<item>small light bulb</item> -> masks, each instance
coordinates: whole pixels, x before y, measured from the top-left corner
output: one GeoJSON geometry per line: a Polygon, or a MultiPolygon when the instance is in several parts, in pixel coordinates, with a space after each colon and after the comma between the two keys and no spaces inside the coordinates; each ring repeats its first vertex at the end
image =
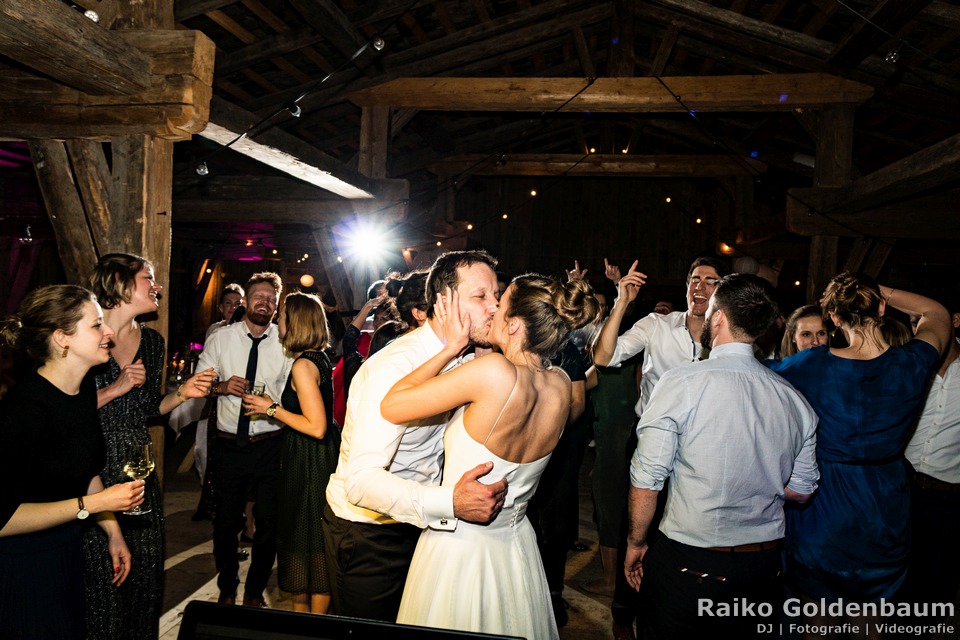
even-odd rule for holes
{"type": "Polygon", "coordinates": [[[272,255],[276,255],[278,254],[278,250],[276,248],[272,249],[272,255]]]}
{"type": "Polygon", "coordinates": [[[794,284],[796,285],[794,286],[799,286],[801,285],[801,281],[800,280],[796,280],[794,284]]]}
{"type": "Polygon", "coordinates": [[[441,241],[437,241],[436,244],[437,247],[442,246],[442,242],[441,241]]]}
{"type": "Polygon", "coordinates": [[[474,228],[472,224],[467,224],[466,228],[468,229],[466,230],[472,230],[474,228]]]}
{"type": "Polygon", "coordinates": [[[90,10],[86,10],[83,15],[87,18],[93,22],[98,23],[100,18],[97,12],[90,10]]]}
{"type": "Polygon", "coordinates": [[[195,168],[196,173],[200,176],[205,176],[209,174],[209,168],[205,162],[200,162],[195,168]]]}
{"type": "Polygon", "coordinates": [[[594,147],[591,147],[589,150],[589,151],[591,154],[596,152],[594,151],[596,151],[594,147]]]}
{"type": "Polygon", "coordinates": [[[531,196],[534,197],[537,195],[537,191],[535,190],[531,190],[530,193],[531,196]]]}
{"type": "Polygon", "coordinates": [[[699,224],[703,221],[702,220],[701,218],[696,218],[696,223],[699,224]]]}
{"type": "Polygon", "coordinates": [[[666,203],[670,203],[671,201],[671,197],[666,197],[665,201],[666,203]]]}
{"type": "Polygon", "coordinates": [[[508,214],[504,213],[501,218],[505,220],[508,219],[508,214]]]}
{"type": "Polygon", "coordinates": [[[341,263],[343,262],[343,260],[342,256],[337,256],[337,261],[341,263]]]}
{"type": "Polygon", "coordinates": [[[298,118],[301,116],[302,112],[301,107],[297,103],[293,103],[287,107],[288,111],[293,117],[298,118]]]}
{"type": "Polygon", "coordinates": [[[206,270],[206,274],[207,272],[208,274],[212,273],[212,269],[211,268],[207,268],[206,270]]]}
{"type": "Polygon", "coordinates": [[[385,40],[381,37],[377,36],[372,42],[373,47],[378,51],[382,51],[385,47],[385,40]]]}
{"type": "Polygon", "coordinates": [[[303,255],[303,259],[305,260],[309,258],[309,254],[308,253],[304,253],[303,255]]]}
{"type": "Polygon", "coordinates": [[[622,150],[622,154],[627,154],[628,152],[628,148],[627,150],[626,148],[622,150]]]}

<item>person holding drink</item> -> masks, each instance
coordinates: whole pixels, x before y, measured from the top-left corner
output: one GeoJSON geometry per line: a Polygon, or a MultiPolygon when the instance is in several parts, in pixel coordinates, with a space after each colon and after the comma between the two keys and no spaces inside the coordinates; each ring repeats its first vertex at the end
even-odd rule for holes
{"type": "Polygon", "coordinates": [[[255,529],[243,604],[255,607],[267,607],[263,595],[276,555],[276,529],[282,424],[273,417],[244,415],[240,399],[254,384],[261,383],[269,397],[279,398],[294,360],[284,353],[273,318],[278,306],[282,285],[280,278],[275,272],[255,273],[245,285],[247,308],[244,318],[213,333],[206,343],[198,364],[199,368],[213,367],[223,379],[212,387],[218,398],[216,413],[217,435],[211,454],[213,469],[213,488],[216,507],[214,519],[214,554],[219,577],[220,603],[235,604],[238,584],[238,535],[243,525],[245,504],[250,486],[254,487],[255,497],[254,512],[255,529]]]}
{"type": "Polygon", "coordinates": [[[131,574],[131,554],[113,512],[137,507],[144,499],[144,482],[136,481],[104,487],[98,474],[106,458],[104,438],[97,421],[95,385],[87,375],[89,369],[110,359],[108,347],[113,331],[103,320],[101,309],[90,291],[74,285],[58,285],[36,289],[25,298],[17,314],[0,322],[0,340],[29,357],[35,367],[0,401],[0,483],[6,488],[0,501],[0,637],[7,639],[56,640],[83,638],[85,605],[82,544],[84,523],[96,522],[107,547],[103,571],[111,576],[111,585],[121,586],[131,574]]]}
{"type": "Polygon", "coordinates": [[[100,424],[106,444],[106,461],[100,475],[106,486],[129,482],[130,478],[145,478],[146,494],[142,509],[119,516],[118,520],[134,560],[140,568],[120,589],[113,584],[111,572],[103,569],[109,542],[100,530],[89,528],[85,540],[88,639],[147,640],[158,638],[163,591],[164,531],[160,483],[151,472],[152,456],[145,457],[145,449],[150,443],[148,420],[168,413],[188,399],[207,396],[215,371],[210,369],[195,375],[166,395],[161,394],[165,347],[163,337],[156,331],[137,321],[139,316],[157,312],[162,286],[155,281],[153,265],[145,258],[131,254],[113,253],[100,257],[90,277],[90,286],[102,305],[105,322],[114,329],[107,361],[90,370],[96,385],[100,424]],[[132,475],[124,470],[129,462],[137,469],[132,475]]]}

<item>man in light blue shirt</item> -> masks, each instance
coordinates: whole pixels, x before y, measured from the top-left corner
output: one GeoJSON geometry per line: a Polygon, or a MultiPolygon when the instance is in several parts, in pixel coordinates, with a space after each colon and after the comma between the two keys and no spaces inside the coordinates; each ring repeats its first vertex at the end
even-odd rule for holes
{"type": "Polygon", "coordinates": [[[816,462],[816,415],[805,399],[784,379],[765,368],[754,358],[753,345],[779,314],[771,286],[760,277],[736,273],[721,279],[708,306],[701,343],[712,350],[709,360],[679,366],[664,373],[646,404],[638,426],[638,445],[631,462],[630,525],[625,571],[629,584],[641,592],[647,638],[677,638],[726,628],[738,638],[758,634],[758,624],[774,624],[781,608],[780,555],[785,526],[784,500],[805,502],[814,491],[819,478],[816,462]],[[658,496],[669,476],[670,487],[658,538],[648,553],[647,539],[658,496]],[[743,613],[743,606],[752,603],[752,613],[743,613]],[[741,605],[738,616],[731,612],[736,604],[741,605]]]}

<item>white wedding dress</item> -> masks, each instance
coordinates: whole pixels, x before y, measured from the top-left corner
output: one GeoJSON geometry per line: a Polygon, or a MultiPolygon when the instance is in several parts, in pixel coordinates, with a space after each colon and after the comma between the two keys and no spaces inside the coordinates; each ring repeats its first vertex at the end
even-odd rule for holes
{"type": "Polygon", "coordinates": [[[502,512],[489,525],[478,525],[460,520],[454,531],[424,530],[419,540],[407,578],[398,617],[399,623],[521,637],[531,640],[558,639],[558,634],[547,584],[533,529],[524,513],[551,455],[523,464],[501,460],[465,431],[461,407],[448,424],[444,438],[445,452],[444,485],[454,485],[465,472],[484,462],[494,461],[494,470],[479,480],[491,483],[506,475],[509,482],[502,512]]]}

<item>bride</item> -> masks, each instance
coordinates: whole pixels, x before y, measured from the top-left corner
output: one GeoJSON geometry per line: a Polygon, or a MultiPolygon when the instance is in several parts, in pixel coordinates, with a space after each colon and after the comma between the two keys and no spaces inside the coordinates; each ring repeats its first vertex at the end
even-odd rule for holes
{"type": "Polygon", "coordinates": [[[503,295],[488,336],[491,344],[501,351],[474,360],[439,376],[443,367],[467,348],[469,340],[469,316],[460,314],[458,293],[449,291],[435,303],[435,312],[443,327],[444,350],[396,383],[381,403],[382,416],[393,423],[404,423],[459,408],[446,428],[444,483],[455,482],[464,472],[493,458],[495,468],[483,479],[492,482],[506,476],[509,485],[501,512],[489,524],[481,525],[460,521],[452,532],[428,529],[421,534],[406,582],[397,622],[401,623],[516,636],[534,639],[559,637],[532,525],[524,516],[527,506],[568,418],[572,383],[560,369],[549,366],[549,358],[564,345],[571,331],[596,319],[600,307],[587,283],[577,280],[566,283],[536,275],[526,275],[516,278],[503,295]]]}

